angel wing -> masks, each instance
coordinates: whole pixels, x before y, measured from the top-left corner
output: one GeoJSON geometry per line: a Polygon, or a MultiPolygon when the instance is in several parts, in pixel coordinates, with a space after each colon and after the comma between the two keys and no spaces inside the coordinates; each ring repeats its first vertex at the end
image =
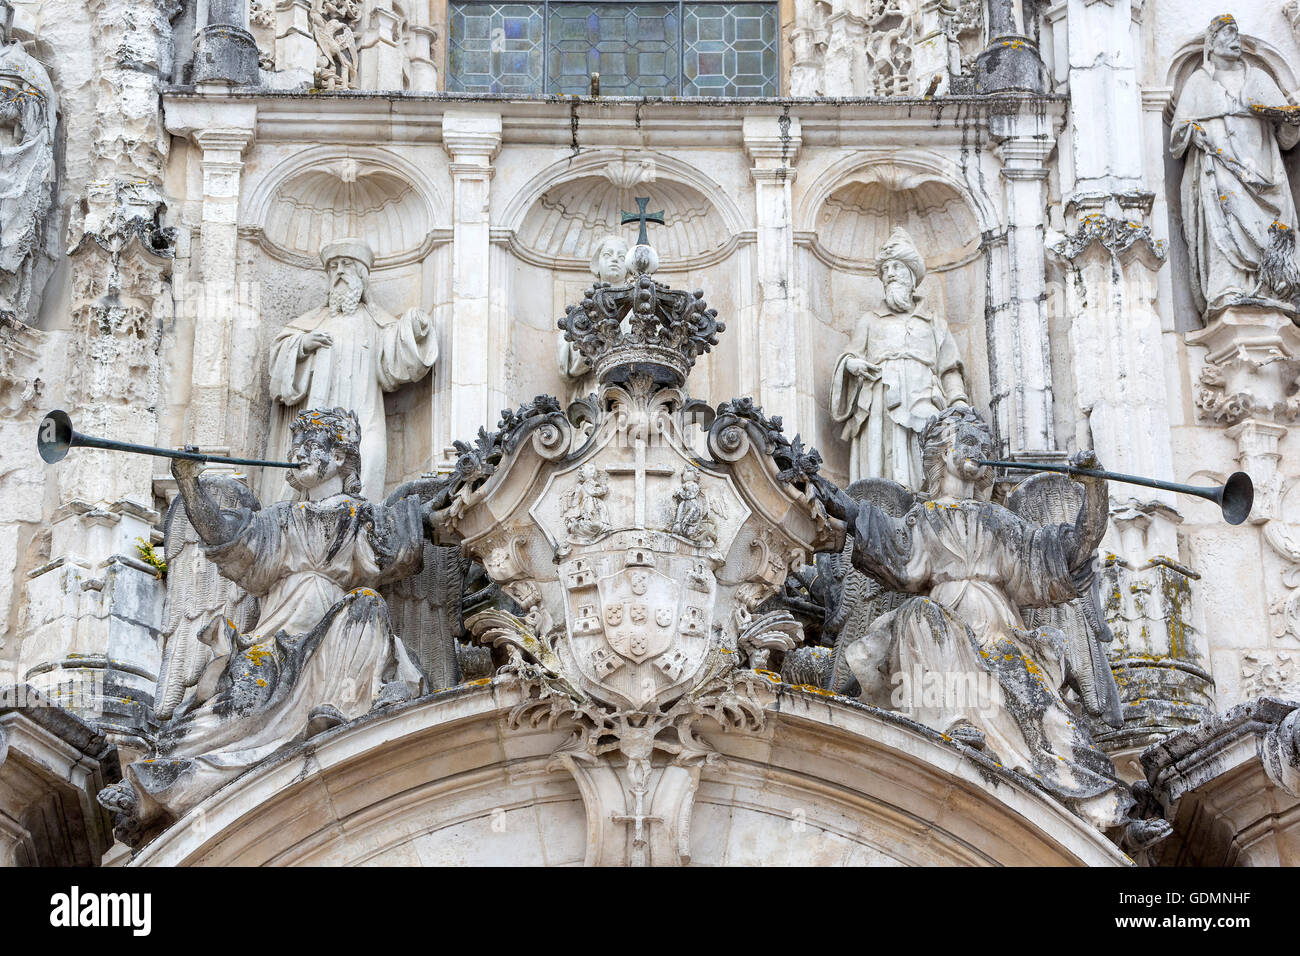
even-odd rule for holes
{"type": "MultiPolygon", "coordinates": [[[[454,686],[462,679],[457,653],[458,639],[463,634],[462,603],[470,563],[460,552],[459,546],[441,546],[425,540],[421,570],[416,574],[380,588],[388,607],[393,628],[423,673],[428,688],[438,690],[454,686]]],[[[401,485],[387,496],[385,503],[391,505],[405,496],[416,495],[422,502],[441,501],[451,483],[446,476],[431,475],[401,485]]]]}
{"type": "Polygon", "coordinates": [[[422,569],[416,574],[388,585],[381,590],[389,609],[393,628],[424,674],[427,687],[436,691],[454,686],[461,680],[457,654],[457,639],[462,633],[462,596],[470,562],[461,554],[459,546],[439,546],[425,540],[422,569]]]}
{"type": "MultiPolygon", "coordinates": [[[[215,564],[205,557],[198,534],[189,520],[182,498],[178,496],[169,506],[164,521],[164,552],[167,563],[167,584],[165,642],[155,698],[155,715],[164,721],[187,709],[206,670],[218,653],[204,638],[209,625],[217,618],[229,619],[241,634],[255,625],[259,610],[258,601],[233,582],[221,576],[215,564]]],[[[202,486],[222,508],[260,510],[259,502],[243,481],[229,475],[211,474],[199,477],[202,486]]]]}
{"type": "MultiPolygon", "coordinates": [[[[832,692],[853,696],[858,693],[857,682],[843,658],[845,649],[867,631],[873,620],[896,607],[907,595],[888,590],[875,578],[856,569],[852,563],[853,537],[848,536],[841,552],[833,556],[830,563],[834,575],[841,579],[840,592],[833,611],[829,610],[823,633],[828,637],[833,636],[835,649],[828,686],[832,692]]],[[[855,482],[846,489],[848,495],[856,500],[869,502],[894,518],[902,518],[916,501],[913,493],[898,483],[884,479],[872,478],[855,482]]]]}
{"type": "MultiPolygon", "coordinates": [[[[1054,626],[1066,635],[1066,682],[1079,696],[1088,715],[1102,719],[1113,728],[1123,725],[1119,691],[1110,667],[1106,647],[1114,637],[1103,616],[1095,558],[1074,579],[1080,597],[1062,604],[1044,608],[1021,608],[1022,617],[1030,628],[1054,626]]],[[[1017,485],[1008,497],[1007,508],[1037,525],[1073,523],[1086,500],[1083,487],[1064,475],[1045,473],[1031,477],[1017,485]]]]}

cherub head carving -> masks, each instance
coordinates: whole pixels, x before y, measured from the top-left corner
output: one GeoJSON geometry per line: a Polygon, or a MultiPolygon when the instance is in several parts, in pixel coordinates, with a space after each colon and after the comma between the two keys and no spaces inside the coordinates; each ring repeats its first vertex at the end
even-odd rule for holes
{"type": "Polygon", "coordinates": [[[973,460],[993,458],[995,447],[991,430],[978,413],[966,405],[955,405],[931,417],[921,435],[924,481],[923,494],[928,497],[940,496],[945,487],[955,484],[951,479],[973,485],[974,497],[984,501],[990,499],[994,476],[990,466],[976,465],[973,460]]]}
{"type": "Polygon", "coordinates": [[[593,253],[590,264],[591,271],[598,280],[621,286],[626,282],[629,269],[627,261],[629,249],[628,243],[622,237],[610,235],[598,243],[593,253]]]}
{"type": "Polygon", "coordinates": [[[338,476],[342,477],[344,493],[355,496],[361,495],[360,466],[360,450],[361,431],[358,420],[352,411],[339,408],[306,410],[296,416],[291,425],[291,460],[304,463],[303,467],[289,473],[286,480],[291,487],[304,494],[338,476]]]}

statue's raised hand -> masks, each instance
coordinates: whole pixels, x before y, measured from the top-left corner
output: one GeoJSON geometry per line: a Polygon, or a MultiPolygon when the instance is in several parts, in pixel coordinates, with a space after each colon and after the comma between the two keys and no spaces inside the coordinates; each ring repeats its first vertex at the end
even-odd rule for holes
{"type": "Polygon", "coordinates": [[[1101,465],[1097,456],[1094,450],[1089,449],[1077,451],[1073,454],[1069,460],[1072,467],[1096,470],[1101,470],[1101,465]]]}
{"type": "Polygon", "coordinates": [[[319,331],[311,331],[304,335],[301,345],[301,349],[304,354],[309,354],[313,353],[321,348],[328,348],[332,346],[332,337],[327,333],[319,331]]]}
{"type": "Polygon", "coordinates": [[[204,462],[187,459],[172,459],[170,469],[173,477],[182,482],[196,480],[204,468],[204,462]]]}

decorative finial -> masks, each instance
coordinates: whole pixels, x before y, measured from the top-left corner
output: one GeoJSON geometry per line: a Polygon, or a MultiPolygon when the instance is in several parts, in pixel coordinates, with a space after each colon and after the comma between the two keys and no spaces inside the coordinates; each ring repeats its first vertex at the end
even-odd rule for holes
{"type": "Polygon", "coordinates": [[[638,213],[623,212],[621,223],[626,224],[634,222],[639,222],[638,245],[648,245],[647,224],[651,222],[662,225],[666,224],[663,210],[655,213],[646,213],[649,197],[635,197],[635,201],[638,207],[638,213]]]}
{"type": "Polygon", "coordinates": [[[638,213],[623,213],[621,222],[625,224],[635,222],[639,224],[638,244],[629,252],[627,259],[629,270],[636,275],[647,275],[655,272],[659,264],[658,255],[648,243],[647,224],[651,222],[662,225],[666,224],[663,211],[652,213],[647,212],[648,197],[635,197],[638,208],[638,213]]]}

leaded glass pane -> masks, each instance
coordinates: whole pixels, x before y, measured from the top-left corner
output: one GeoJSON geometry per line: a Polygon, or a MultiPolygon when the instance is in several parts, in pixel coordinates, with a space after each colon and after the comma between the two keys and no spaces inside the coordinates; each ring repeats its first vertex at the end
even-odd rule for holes
{"type": "Polygon", "coordinates": [[[712,4],[687,2],[683,6],[683,77],[682,96],[775,96],[778,91],[778,72],[777,57],[778,27],[775,3],[712,4]]]}
{"type": "Polygon", "coordinates": [[[448,90],[454,92],[535,95],[543,93],[544,55],[544,20],[542,4],[452,3],[449,10],[450,28],[448,90]]]}
{"type": "Polygon", "coordinates": [[[774,96],[778,91],[778,6],[772,2],[734,3],[683,2],[584,3],[571,0],[539,0],[533,3],[454,2],[449,3],[448,91],[537,96],[542,93],[587,94],[592,72],[601,73],[601,94],[615,96],[774,96]]]}
{"type": "Polygon", "coordinates": [[[601,94],[616,96],[678,96],[680,78],[679,3],[550,3],[549,9],[548,93],[587,94],[592,71],[601,73],[601,94]]]}

